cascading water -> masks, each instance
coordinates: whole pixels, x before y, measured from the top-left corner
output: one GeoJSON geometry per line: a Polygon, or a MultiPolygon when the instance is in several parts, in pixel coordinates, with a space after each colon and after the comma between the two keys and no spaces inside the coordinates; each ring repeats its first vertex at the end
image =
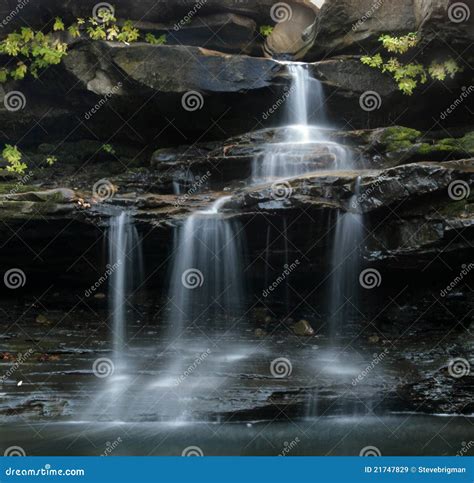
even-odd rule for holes
{"type": "Polygon", "coordinates": [[[162,359],[159,376],[135,400],[141,405],[148,397],[160,402],[161,415],[176,422],[194,419],[199,408],[199,400],[205,397],[226,379],[213,378],[204,368],[207,359],[211,358],[214,375],[222,362],[222,352],[229,357],[236,348],[235,342],[227,345],[226,336],[234,335],[234,324],[240,325],[244,313],[243,264],[243,247],[240,223],[226,218],[223,208],[230,197],[221,197],[209,209],[193,213],[176,232],[172,262],[172,269],[168,299],[167,348],[162,359]]]}
{"type": "Polygon", "coordinates": [[[110,311],[113,329],[113,344],[114,362],[116,370],[124,367],[123,359],[127,343],[127,309],[133,308],[132,299],[134,292],[140,285],[143,278],[143,258],[140,238],[132,219],[128,213],[123,212],[111,220],[108,233],[109,255],[109,263],[112,268],[112,272],[109,282],[110,311]]]}
{"type": "MultiPolygon", "coordinates": [[[[349,211],[347,212],[338,212],[334,234],[333,245],[331,257],[331,270],[329,304],[330,332],[331,340],[335,340],[337,332],[343,329],[344,325],[350,322],[351,317],[357,313],[359,288],[358,280],[361,264],[361,251],[364,233],[363,215],[356,212],[349,211]]],[[[355,184],[354,193],[349,202],[351,209],[357,208],[357,200],[360,194],[360,177],[358,177],[355,184]]]]}
{"type": "Polygon", "coordinates": [[[127,357],[128,347],[128,326],[132,321],[133,315],[137,316],[135,305],[135,298],[143,283],[144,277],[144,270],[141,240],[132,218],[127,212],[122,212],[117,216],[111,218],[107,233],[108,251],[109,295],[109,318],[112,323],[112,346],[113,354],[111,363],[106,359],[97,359],[99,375],[102,370],[109,375],[102,386],[97,398],[93,400],[85,414],[86,420],[93,414],[95,418],[103,419],[122,420],[125,413],[125,394],[129,389],[128,383],[130,367],[130,363],[127,357]]]}
{"type": "Polygon", "coordinates": [[[268,144],[263,154],[255,159],[252,168],[252,183],[261,183],[293,177],[323,169],[350,169],[352,165],[352,157],[350,151],[340,144],[328,140],[326,135],[327,127],[324,90],[321,82],[311,77],[309,70],[305,64],[291,63],[286,65],[292,80],[290,94],[286,100],[286,118],[288,123],[282,130],[280,142],[268,144]]]}
{"type": "MultiPolygon", "coordinates": [[[[209,330],[209,320],[216,322],[229,321],[237,314],[243,303],[242,258],[243,248],[239,223],[227,219],[220,211],[231,197],[221,197],[208,210],[196,212],[188,218],[177,234],[173,263],[173,268],[169,298],[171,304],[170,323],[174,336],[178,337],[189,328],[204,324],[209,330]]],[[[224,329],[230,328],[224,325],[224,329]]]]}

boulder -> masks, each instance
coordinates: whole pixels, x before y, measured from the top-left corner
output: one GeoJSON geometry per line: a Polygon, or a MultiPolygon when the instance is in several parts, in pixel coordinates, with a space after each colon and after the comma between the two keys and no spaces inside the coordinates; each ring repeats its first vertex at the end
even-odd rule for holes
{"type": "Polygon", "coordinates": [[[455,2],[451,0],[395,0],[391,2],[380,0],[327,0],[321,8],[316,27],[316,41],[307,56],[308,61],[345,53],[356,54],[364,54],[368,51],[375,51],[378,46],[378,39],[382,34],[401,35],[411,32],[420,32],[424,50],[430,43],[434,54],[439,54],[440,48],[452,55],[454,49],[460,56],[472,42],[474,33],[474,2],[470,0],[463,2],[455,2]]]}
{"type": "Polygon", "coordinates": [[[314,330],[311,326],[310,323],[306,320],[302,319],[293,325],[292,326],[291,328],[294,334],[300,336],[310,336],[314,335],[314,330]]]}
{"type": "Polygon", "coordinates": [[[256,33],[257,25],[253,19],[232,13],[225,13],[212,15],[200,15],[192,22],[181,25],[177,23],[159,23],[140,21],[134,24],[143,34],[150,33],[156,36],[166,35],[166,45],[179,45],[196,46],[227,53],[241,53],[248,54],[253,53],[258,54],[261,48],[259,44],[259,38],[256,33]]]}
{"type": "Polygon", "coordinates": [[[417,30],[420,32],[425,44],[429,43],[433,43],[438,49],[441,48],[452,54],[452,49],[456,50],[461,53],[463,48],[474,40],[474,0],[465,0],[462,2],[456,2],[452,0],[414,0],[414,12],[417,24],[417,30]],[[448,50],[446,43],[450,43],[448,50]]]}
{"type": "MultiPolygon", "coordinates": [[[[157,2],[153,0],[142,0],[138,1],[124,0],[116,0],[111,3],[115,10],[115,15],[118,19],[151,22],[172,22],[181,25],[191,23],[202,16],[226,13],[233,13],[253,19],[259,24],[267,24],[271,22],[270,10],[275,0],[262,0],[255,2],[228,0],[161,0],[157,2]]],[[[85,18],[93,16],[94,7],[99,3],[95,0],[83,0],[79,2],[72,0],[43,0],[39,2],[17,2],[17,0],[0,0],[0,14],[2,19],[7,19],[2,29],[6,32],[17,29],[25,24],[35,27],[43,27],[56,16],[62,17],[66,22],[71,22],[80,17],[85,18]]]]}
{"type": "Polygon", "coordinates": [[[313,45],[315,38],[315,33],[317,14],[318,10],[312,6],[290,2],[286,6],[281,6],[282,12],[281,16],[284,20],[276,24],[273,31],[267,38],[265,42],[264,49],[265,55],[268,57],[286,60],[301,60],[313,45]]]}
{"type": "Polygon", "coordinates": [[[413,9],[413,0],[394,0],[390,2],[367,0],[327,0],[321,8],[316,27],[316,39],[314,45],[307,57],[313,59],[332,56],[343,53],[364,53],[364,49],[370,46],[375,46],[379,36],[386,33],[406,33],[416,30],[416,21],[413,9]]]}

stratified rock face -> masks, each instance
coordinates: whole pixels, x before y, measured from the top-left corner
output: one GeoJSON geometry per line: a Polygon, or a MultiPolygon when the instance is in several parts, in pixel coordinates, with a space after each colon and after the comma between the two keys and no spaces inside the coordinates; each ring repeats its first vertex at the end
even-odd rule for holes
{"type": "Polygon", "coordinates": [[[310,55],[319,56],[328,56],[340,53],[358,53],[362,51],[361,47],[369,42],[375,42],[380,35],[389,32],[410,32],[416,30],[416,22],[413,9],[413,0],[395,0],[390,2],[367,0],[327,0],[321,9],[319,17],[315,44],[310,55]]]}
{"type": "Polygon", "coordinates": [[[376,47],[379,36],[383,34],[399,35],[419,31],[425,42],[435,41],[436,47],[446,48],[445,42],[449,41],[451,47],[461,53],[472,41],[474,23],[473,16],[468,14],[474,9],[474,4],[471,0],[455,5],[449,0],[395,0],[390,2],[367,0],[327,0],[321,9],[318,21],[315,45],[308,55],[309,58],[318,58],[336,55],[342,53],[363,54],[369,49],[376,47]]]}
{"type": "Polygon", "coordinates": [[[434,41],[438,47],[446,49],[446,43],[458,50],[474,40],[474,2],[471,0],[466,0],[462,2],[457,2],[450,0],[414,0],[414,11],[417,24],[417,29],[421,34],[425,41],[434,41]]]}
{"type": "MultiPolygon", "coordinates": [[[[228,0],[162,0],[158,1],[152,0],[133,1],[129,0],[115,0],[111,3],[115,8],[115,14],[117,18],[148,22],[167,22],[172,21],[183,24],[199,16],[204,16],[222,13],[236,13],[254,19],[260,24],[271,23],[270,10],[275,1],[271,0],[261,0],[255,2],[228,0]]],[[[43,0],[39,2],[18,2],[14,0],[0,0],[0,13],[3,19],[11,15],[11,19],[5,27],[9,32],[27,23],[31,26],[43,26],[56,16],[60,16],[66,20],[72,20],[78,17],[88,17],[92,16],[94,8],[99,3],[95,0],[43,0]],[[18,9],[18,3],[26,4],[18,9]]]]}

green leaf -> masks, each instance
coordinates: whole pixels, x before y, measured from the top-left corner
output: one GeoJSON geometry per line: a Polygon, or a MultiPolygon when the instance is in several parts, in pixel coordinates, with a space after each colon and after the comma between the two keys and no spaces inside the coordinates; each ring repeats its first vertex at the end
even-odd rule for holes
{"type": "Polygon", "coordinates": [[[53,31],[64,31],[65,27],[63,22],[61,18],[60,17],[56,17],[55,20],[53,27],[53,31]]]}

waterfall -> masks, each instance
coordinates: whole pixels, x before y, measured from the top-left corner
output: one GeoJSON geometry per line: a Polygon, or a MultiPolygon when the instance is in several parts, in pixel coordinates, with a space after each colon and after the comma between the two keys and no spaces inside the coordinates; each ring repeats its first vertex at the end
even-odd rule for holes
{"type": "Polygon", "coordinates": [[[299,134],[302,141],[309,141],[310,139],[308,128],[311,124],[309,117],[313,112],[317,120],[317,125],[321,126],[326,124],[325,98],[322,84],[319,80],[312,78],[306,64],[292,63],[288,64],[288,71],[292,78],[292,85],[290,89],[290,96],[288,100],[287,119],[287,124],[300,127],[299,134]]]}
{"type": "Polygon", "coordinates": [[[244,303],[242,271],[243,263],[243,248],[241,228],[238,222],[227,219],[221,211],[230,197],[221,197],[207,210],[197,212],[188,217],[183,226],[177,231],[174,250],[169,298],[170,313],[169,318],[172,339],[182,338],[187,331],[197,327],[208,332],[214,330],[226,331],[232,328],[233,321],[241,312],[244,303]]]}
{"type": "Polygon", "coordinates": [[[101,385],[97,397],[91,401],[83,416],[85,420],[94,419],[104,419],[116,421],[124,420],[130,398],[130,361],[127,357],[128,349],[128,326],[132,322],[135,309],[136,296],[142,285],[144,279],[143,258],[141,240],[132,218],[126,211],[111,218],[109,224],[106,237],[108,242],[108,261],[107,268],[109,287],[108,293],[109,303],[109,319],[112,325],[112,362],[105,358],[97,358],[94,364],[98,364],[98,368],[102,367],[109,374],[105,379],[99,378],[101,385]]]}
{"type": "MultiPolygon", "coordinates": [[[[334,342],[337,331],[343,329],[344,325],[348,323],[353,315],[357,313],[360,286],[358,279],[361,266],[361,257],[360,252],[364,234],[363,214],[354,212],[338,212],[335,226],[331,259],[330,293],[329,302],[330,336],[334,342]]],[[[360,191],[360,177],[358,177],[355,184],[354,193],[349,202],[349,206],[356,207],[360,191]]]]}
{"type": "Polygon", "coordinates": [[[237,313],[243,302],[243,283],[241,274],[243,262],[242,257],[243,247],[238,223],[227,219],[220,211],[230,197],[223,197],[216,201],[208,210],[196,212],[189,217],[178,231],[173,260],[173,268],[169,298],[172,305],[170,321],[175,336],[179,336],[188,326],[199,325],[208,320],[215,320],[219,314],[219,319],[229,320],[237,313]]]}
{"type": "Polygon", "coordinates": [[[121,214],[111,219],[108,233],[109,255],[109,264],[112,268],[112,274],[109,280],[109,308],[112,319],[114,364],[117,370],[124,366],[124,355],[127,344],[127,311],[132,306],[132,299],[134,292],[140,285],[143,278],[143,260],[140,237],[129,213],[123,212],[121,214]]]}
{"type": "Polygon", "coordinates": [[[305,64],[289,63],[287,67],[292,80],[290,91],[285,103],[287,124],[281,131],[281,139],[277,142],[267,144],[262,155],[258,156],[254,161],[252,167],[252,184],[260,183],[289,178],[324,169],[351,169],[353,164],[351,151],[343,146],[328,139],[327,134],[328,129],[326,115],[324,90],[321,82],[311,77],[309,70],[305,64]]]}

